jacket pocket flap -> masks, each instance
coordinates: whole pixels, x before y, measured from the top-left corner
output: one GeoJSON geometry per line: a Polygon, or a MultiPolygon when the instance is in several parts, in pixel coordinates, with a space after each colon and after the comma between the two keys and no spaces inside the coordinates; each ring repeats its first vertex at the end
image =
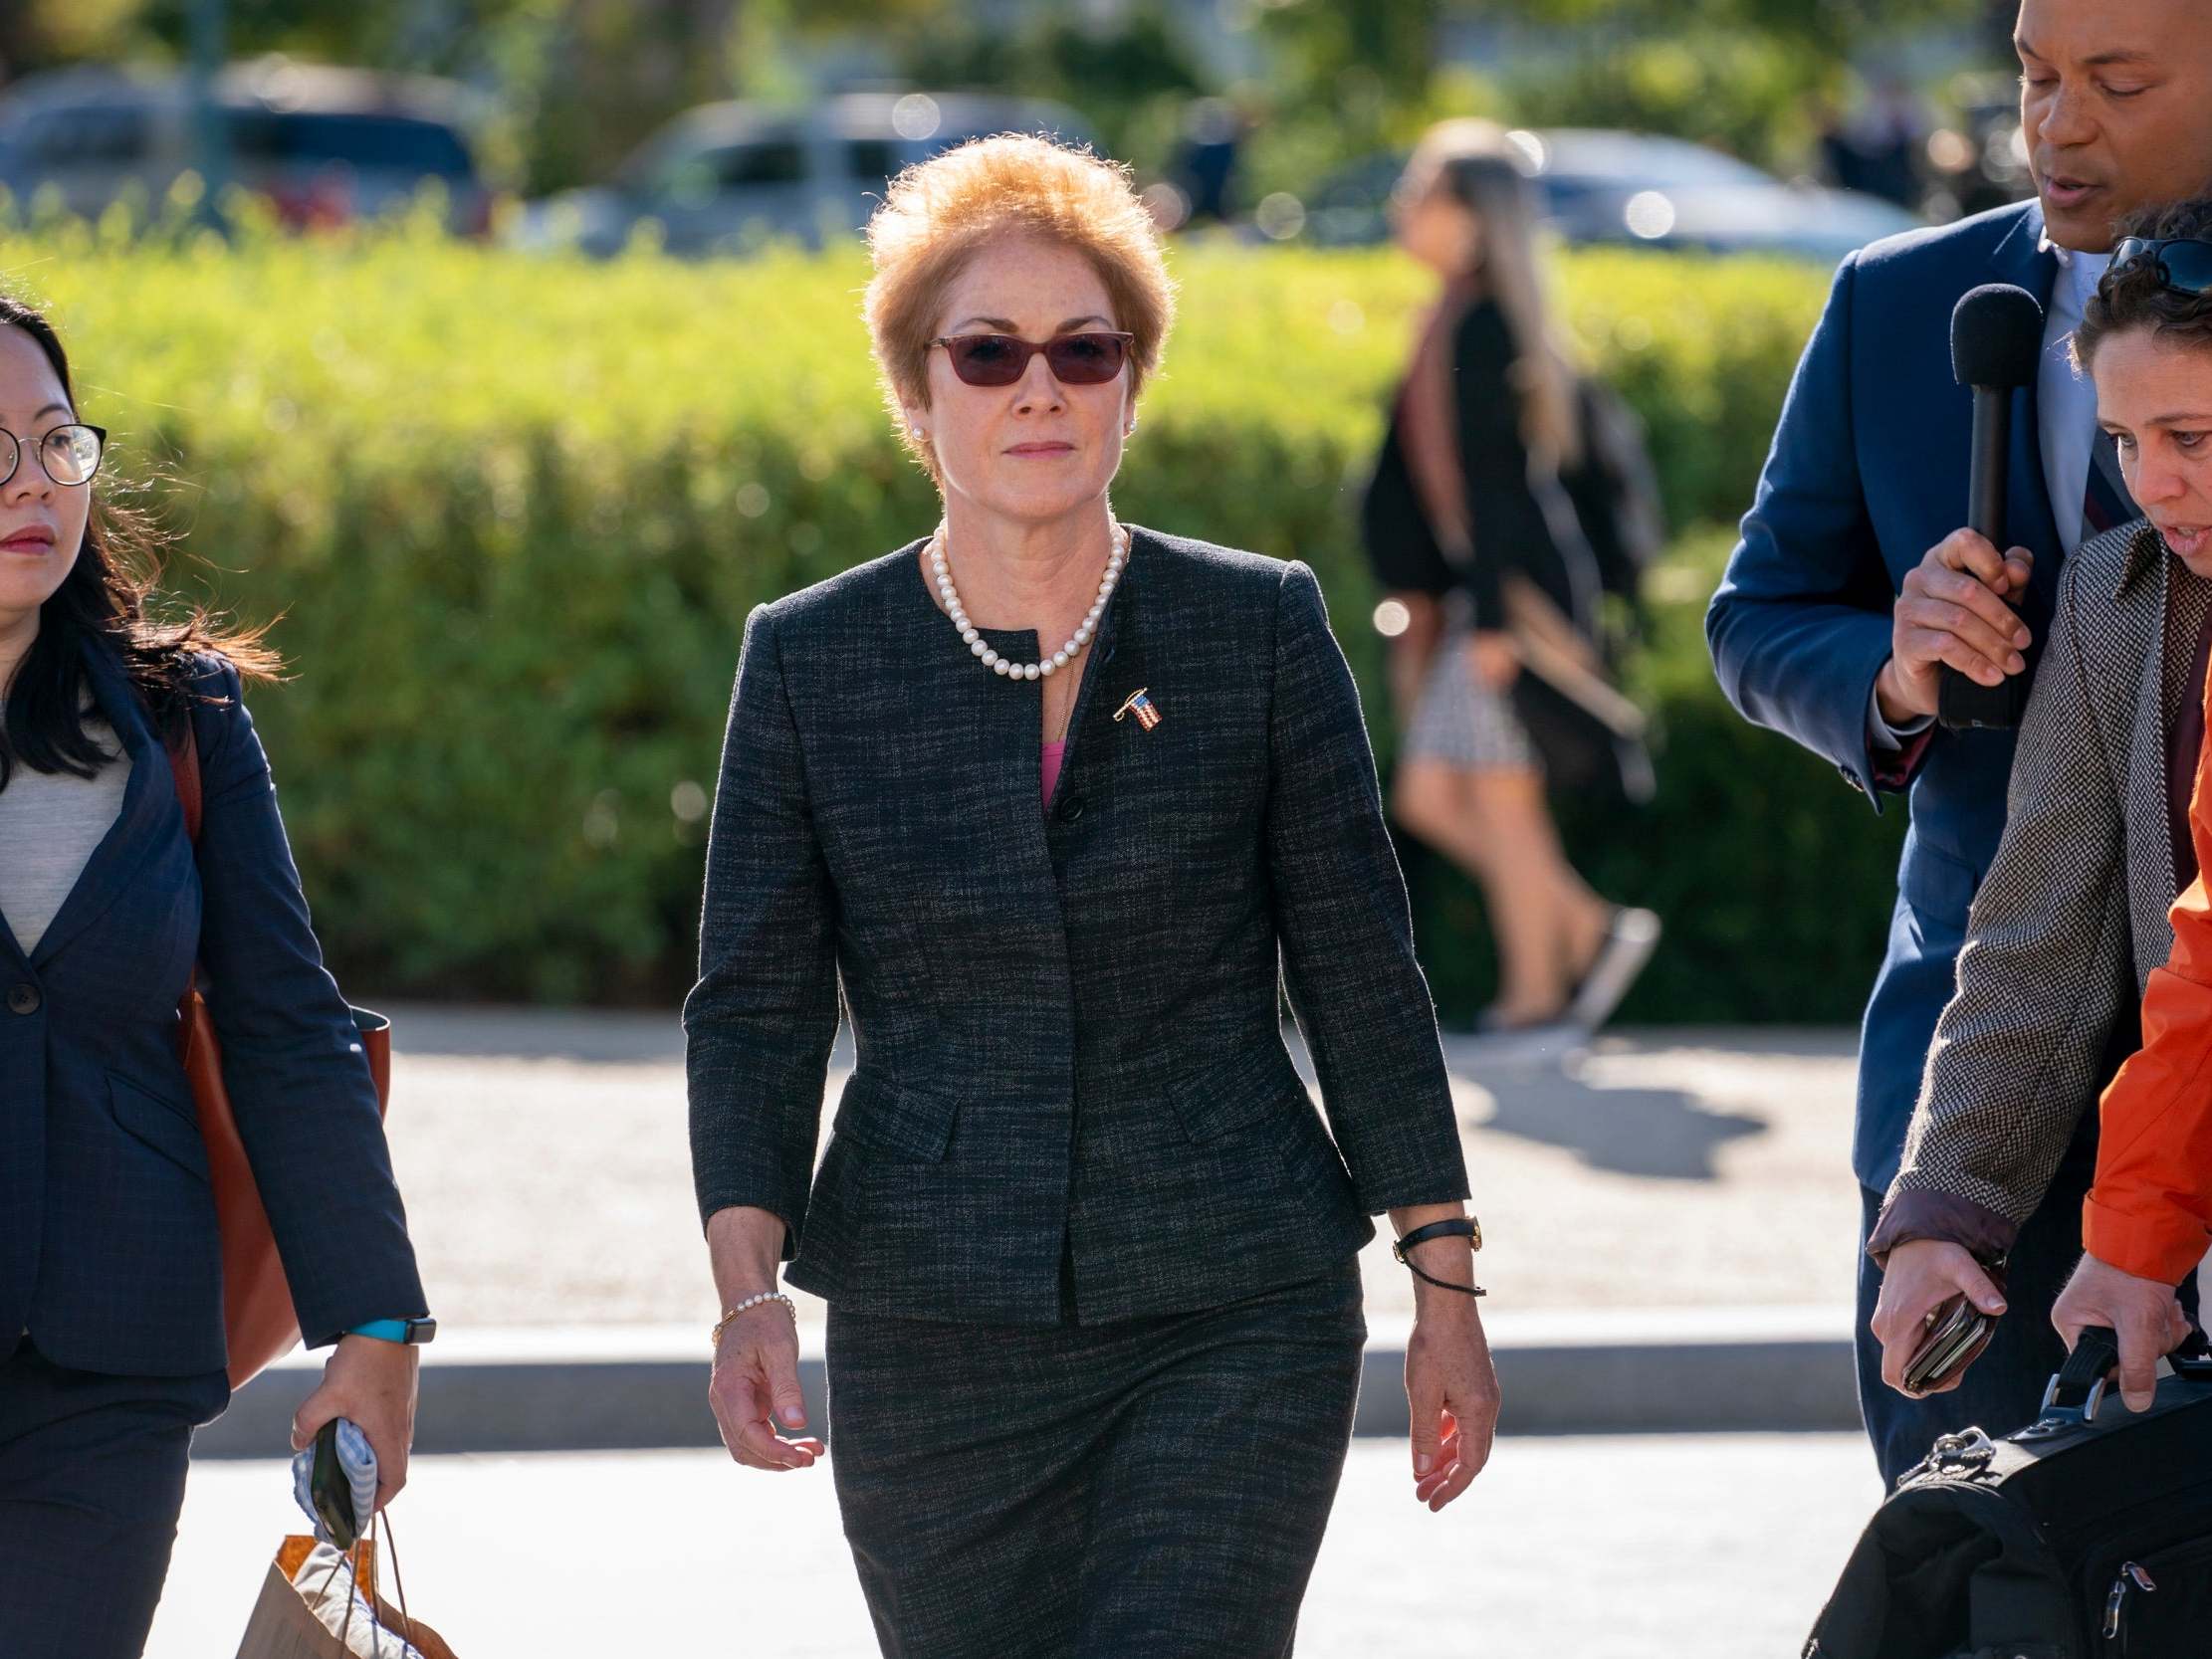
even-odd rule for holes
{"type": "Polygon", "coordinates": [[[845,1084],[833,1123],[835,1133],[872,1147],[918,1161],[941,1161],[946,1153],[959,1105],[953,1096],[917,1090],[856,1071],[845,1084]]]}
{"type": "Polygon", "coordinates": [[[205,1180],[210,1176],[208,1154],[190,1102],[174,1103],[133,1080],[115,1073],[109,1073],[111,1113],[119,1128],[155,1151],[205,1180]]]}
{"type": "Polygon", "coordinates": [[[1305,1084],[1278,1042],[1257,1053],[1246,1050],[1173,1085],[1171,1098],[1188,1138],[1195,1142],[1210,1141],[1268,1116],[1269,1109],[1290,1098],[1310,1110],[1305,1084]]]}

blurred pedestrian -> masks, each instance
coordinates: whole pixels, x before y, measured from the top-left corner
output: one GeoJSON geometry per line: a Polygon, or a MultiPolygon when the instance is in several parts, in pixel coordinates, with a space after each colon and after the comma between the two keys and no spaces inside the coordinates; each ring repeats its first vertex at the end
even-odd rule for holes
{"type": "Polygon", "coordinates": [[[1189,199],[1188,225],[1227,222],[1235,210],[1240,153],[1249,123],[1243,111],[1227,99],[1211,97],[1194,100],[1184,113],[1183,132],[1169,171],[1189,199]]]}
{"type": "MultiPolygon", "coordinates": [[[[2144,1353],[2140,1334],[2181,1318],[2175,1290],[2212,1246],[2212,1175],[2199,1089],[2184,1086],[2207,1052],[2208,918],[2189,801],[2204,739],[2203,703],[2212,638],[2212,452],[2200,453],[2212,424],[2212,202],[2143,215],[2144,245],[2127,244],[2104,277],[2074,342],[2130,492],[2148,516],[2086,542],[2066,563],[2048,650],[2021,728],[2005,834],[1972,910],[1956,994],[1942,1014],[1903,1160],[1868,1247],[1884,1269],[1873,1330],[1884,1347],[1883,1378],[1896,1387],[1932,1312],[1960,1292],[1994,1315],[2005,1305],[1999,1282],[2103,1081],[2098,1064],[2116,1038],[2131,1045],[2134,1001],[2148,989],[2146,1049],[2126,1062],[2106,1097],[2097,1176],[2085,1208],[2083,1285],[2108,1281],[2131,1384],[2165,1348],[2144,1353]]],[[[2062,1260],[2033,1264],[2046,1281],[2072,1265],[2062,1260]]]]}
{"type": "Polygon", "coordinates": [[[1827,169],[1837,187],[1873,195],[1916,211],[1924,192],[1925,147],[1932,125],[1924,104],[1905,75],[1890,69],[1874,78],[1856,111],[1840,120],[1832,116],[1821,125],[1821,142],[1827,169]]]}
{"type": "Polygon", "coordinates": [[[16,301],[0,301],[0,1659],[118,1659],[140,1653],[168,1567],[193,1428],[218,1416],[229,1398],[220,1254],[208,1156],[177,1048],[179,1006],[197,963],[222,1048],[228,1094],[309,1346],[333,1348],[319,1387],[295,1417],[296,1445],[339,1415],[362,1427],[379,1459],[381,1504],[406,1478],[424,1301],[356,1025],[320,958],[265,758],[240,688],[279,666],[255,635],[223,628],[203,613],[157,622],[158,543],[145,523],[104,500],[97,486],[106,433],[80,420],[64,348],[46,317],[16,301]],[[205,780],[196,858],[168,757],[190,737],[205,780]]]}
{"type": "MultiPolygon", "coordinates": [[[[1909,788],[1911,815],[1886,952],[1863,1025],[1854,1161],[1868,1234],[1896,1175],[1938,1016],[1953,994],[1970,904],[2003,831],[2015,742],[2005,730],[1935,728],[1939,672],[1946,666],[1987,687],[2031,670],[2051,625],[2063,561],[2084,541],[2138,517],[2067,343],[2108,260],[2117,221],[2144,205],[2194,197],[2212,176],[2212,38],[2195,0],[2024,0],[2017,16],[2023,125],[2039,198],[1953,225],[1884,240],[1845,260],[1799,367],[1740,540],[1706,616],[1718,683],[1747,718],[1785,732],[1830,761],[1874,806],[1909,788]],[[1967,492],[1972,406],[1955,382],[1947,335],[1961,296],[1989,282],[2022,286],[2046,305],[2042,365],[2007,457],[2009,548],[1957,526],[1967,492]]],[[[1938,1435],[1976,1425],[1999,1435],[2030,1421],[2065,1351],[2043,1320],[2080,1245],[2079,1206],[2094,1164],[2094,1115],[2084,1114],[2085,1135],[2062,1161],[2038,1210],[2021,1225],[2007,1292],[2014,1311],[1959,1389],[1913,1401],[1885,1387],[1873,1324],[1883,1274],[1862,1251],[1857,1332],[1861,1405],[1881,1469],[1892,1478],[1917,1462],[1938,1435]]],[[[2126,1051],[2123,1043],[2097,1064],[2098,1083],[2126,1051]]]]}
{"type": "Polygon", "coordinates": [[[1476,1307],[1459,1136],[1354,688],[1309,569],[1119,523],[1107,500],[1173,309],[1156,230],[1120,168],[1036,138],[976,140],[901,175],[873,221],[868,320],[892,407],[945,502],[937,532],[754,612],[748,623],[711,833],[699,982],[686,1006],[694,1167],[724,1318],[715,1333],[714,1407],[735,1460],[766,1471],[807,1467],[823,1447],[779,1433],[803,1425],[794,1327],[775,1275],[825,1298],[835,1485],[863,1586],[887,1655],[1285,1655],[1348,1446],[1364,1334],[1357,1253],[1387,1210],[1419,1278],[1408,1367],[1415,1496],[1440,1509],[1485,1462],[1498,1396],[1476,1307]],[[811,1184],[823,1080],[842,1001],[857,1059],[811,1184]],[[1316,1064],[1332,1140],[1283,1048],[1277,997],[1284,981],[1316,1064]]]}
{"type": "Polygon", "coordinates": [[[1590,467],[1584,396],[1548,316],[1528,187],[1501,128],[1461,119],[1435,127],[1414,154],[1393,196],[1398,245],[1443,281],[1398,394],[1362,516],[1370,561],[1411,620],[1391,645],[1391,683],[1404,734],[1390,804],[1400,825],[1464,868],[1480,883],[1498,944],[1500,992],[1481,1025],[1495,1031],[1604,1023],[1650,958],[1659,928],[1651,912],[1614,907],[1593,891],[1565,857],[1547,799],[1547,771],[1617,771],[1634,718],[1608,684],[1600,631],[1601,574],[1563,476],[1590,467]],[[1538,684],[1523,675],[1540,676],[1550,718],[1541,736],[1527,723],[1538,684]]]}

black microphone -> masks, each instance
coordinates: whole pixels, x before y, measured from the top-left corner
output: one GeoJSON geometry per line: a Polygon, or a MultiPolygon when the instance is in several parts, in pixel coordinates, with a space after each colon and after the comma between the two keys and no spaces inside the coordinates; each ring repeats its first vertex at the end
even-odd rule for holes
{"type": "MultiPolygon", "coordinates": [[[[2042,305],[2028,291],[2010,284],[1989,284],[1970,291],[1957,304],[1952,317],[1951,342],[1955,380],[1972,391],[1973,404],[1968,526],[1987,538],[2002,554],[2007,548],[2005,511],[2013,391],[2035,382],[2042,352],[2045,320],[2042,305]]],[[[2018,726],[2031,685],[2027,673],[2008,677],[1996,687],[1985,686],[1945,664],[1939,670],[1938,721],[1947,729],[2018,726]]]]}

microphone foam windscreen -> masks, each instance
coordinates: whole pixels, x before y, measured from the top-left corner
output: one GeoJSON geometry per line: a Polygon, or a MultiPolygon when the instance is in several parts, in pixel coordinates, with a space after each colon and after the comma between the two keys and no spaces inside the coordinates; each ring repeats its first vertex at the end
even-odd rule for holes
{"type": "Polygon", "coordinates": [[[1952,314],[1951,339],[1954,373],[1959,385],[2007,389],[2029,385],[2037,376],[2046,319],[2041,304],[2027,290],[2010,284],[1990,284],[1973,289],[1960,299],[1952,314]]]}

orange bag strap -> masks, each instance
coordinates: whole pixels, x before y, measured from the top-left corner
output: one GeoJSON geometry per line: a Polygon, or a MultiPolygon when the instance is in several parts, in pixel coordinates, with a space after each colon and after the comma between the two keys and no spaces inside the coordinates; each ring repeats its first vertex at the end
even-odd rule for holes
{"type": "Polygon", "coordinates": [[[181,806],[189,838],[196,848],[201,835],[203,794],[201,772],[194,723],[188,710],[182,722],[182,732],[179,740],[166,746],[176,792],[181,806]]]}
{"type": "MultiPolygon", "coordinates": [[[[165,744],[175,789],[182,811],[189,839],[197,855],[202,828],[203,786],[195,725],[188,708],[182,722],[181,735],[175,742],[165,744]]],[[[198,993],[200,974],[196,961],[185,1001],[187,1006],[198,993]]]]}

